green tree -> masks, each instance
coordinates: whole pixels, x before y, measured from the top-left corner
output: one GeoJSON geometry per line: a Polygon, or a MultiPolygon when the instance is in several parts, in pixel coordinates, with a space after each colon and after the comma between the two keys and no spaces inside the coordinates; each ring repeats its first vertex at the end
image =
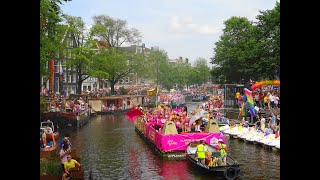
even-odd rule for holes
{"type": "Polygon", "coordinates": [[[95,36],[100,37],[107,41],[110,46],[115,48],[118,49],[124,44],[139,44],[141,41],[142,36],[138,30],[134,28],[129,29],[127,26],[127,22],[125,20],[117,19],[104,15],[100,15],[98,16],[94,16],[93,19],[94,23],[91,29],[91,33],[95,36]]]}
{"type": "Polygon", "coordinates": [[[211,62],[214,66],[211,72],[214,82],[219,83],[241,83],[241,79],[247,79],[259,80],[268,78],[270,79],[279,78],[280,74],[280,3],[277,2],[275,7],[271,10],[259,11],[261,13],[256,17],[258,21],[254,23],[247,20],[247,18],[241,17],[233,17],[224,22],[225,26],[223,30],[223,34],[218,42],[215,43],[214,54],[215,54],[211,62]]]}
{"type": "Polygon", "coordinates": [[[260,57],[259,66],[262,68],[260,73],[263,78],[269,78],[271,79],[276,78],[280,78],[280,3],[277,1],[275,6],[272,10],[258,11],[261,13],[257,16],[258,22],[256,23],[259,30],[259,42],[261,42],[261,46],[260,57]]]}
{"type": "Polygon", "coordinates": [[[256,70],[257,66],[258,52],[260,47],[256,37],[257,37],[257,27],[253,26],[251,22],[247,18],[243,17],[232,17],[224,22],[225,26],[223,30],[223,34],[218,42],[215,43],[216,47],[214,49],[214,56],[212,59],[211,63],[215,65],[214,71],[212,75],[222,74],[219,77],[221,82],[235,83],[239,82],[243,78],[252,78],[257,76],[256,70]]]}
{"type": "Polygon", "coordinates": [[[99,51],[99,53],[94,56],[93,57],[93,71],[95,76],[98,75],[102,79],[106,79],[110,82],[111,90],[111,94],[115,94],[114,87],[115,84],[120,80],[125,77],[139,69],[139,67],[143,61],[143,56],[139,54],[133,54],[133,53],[117,51],[117,50],[113,48],[109,48],[107,49],[103,49],[99,51]]]}
{"type": "Polygon", "coordinates": [[[86,33],[85,26],[85,25],[81,17],[69,16],[70,15],[65,15],[63,16],[68,26],[68,32],[67,32],[70,36],[70,41],[72,42],[71,59],[70,57],[66,63],[66,66],[69,67],[74,68],[76,72],[78,81],[77,88],[77,93],[81,95],[81,88],[83,81],[90,77],[91,73],[92,73],[91,68],[92,70],[92,58],[91,58],[95,53],[95,51],[91,48],[94,47],[95,42],[91,39],[91,37],[86,33]]]}
{"type": "MultiPolygon", "coordinates": [[[[61,34],[64,32],[63,28],[59,27],[59,22],[61,22],[61,16],[62,12],[60,6],[63,2],[67,2],[72,0],[41,0],[40,3],[40,82],[42,77],[47,78],[46,82],[49,78],[48,61],[53,58],[58,51],[60,47],[61,34]]],[[[41,90],[42,83],[40,87],[41,90]]]]}
{"type": "Polygon", "coordinates": [[[194,66],[198,73],[200,78],[198,82],[201,83],[201,82],[204,83],[208,82],[208,81],[210,77],[210,68],[208,67],[206,59],[205,59],[201,57],[199,57],[199,59],[198,57],[194,63],[194,66]]]}
{"type": "MultiPolygon", "coordinates": [[[[128,29],[126,20],[116,19],[105,15],[93,16],[94,25],[91,27],[90,34],[93,36],[98,37],[108,42],[109,51],[102,51],[104,52],[96,57],[99,59],[106,59],[103,61],[110,63],[114,63],[106,65],[108,67],[103,70],[96,71],[95,74],[101,74],[105,73],[104,75],[109,74],[107,79],[110,83],[111,87],[111,94],[115,93],[114,89],[114,85],[120,80],[125,77],[139,72],[144,66],[144,59],[142,55],[134,52],[129,52],[122,48],[123,45],[128,44],[132,45],[135,44],[139,44],[141,41],[141,33],[135,28],[128,29]],[[115,62],[117,58],[120,62],[115,62]],[[101,57],[105,54],[105,58],[101,57]],[[118,65],[123,65],[122,67],[118,65]],[[111,70],[110,72],[106,70],[111,70]]],[[[104,60],[100,60],[101,62],[104,60]]]]}

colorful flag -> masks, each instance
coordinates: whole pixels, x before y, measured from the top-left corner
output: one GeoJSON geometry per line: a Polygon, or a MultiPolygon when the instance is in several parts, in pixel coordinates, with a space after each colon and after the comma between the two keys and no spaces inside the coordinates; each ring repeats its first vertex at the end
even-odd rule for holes
{"type": "Polygon", "coordinates": [[[242,117],[246,117],[246,109],[245,104],[246,103],[242,102],[241,111],[241,115],[242,117]]]}
{"type": "Polygon", "coordinates": [[[55,69],[54,64],[54,60],[53,58],[49,60],[50,78],[49,76],[49,90],[50,92],[54,92],[54,79],[55,69]]]}
{"type": "Polygon", "coordinates": [[[254,104],[252,95],[252,91],[248,90],[250,89],[244,88],[244,90],[247,100],[248,106],[249,104],[249,109],[251,116],[256,116],[255,110],[254,108],[254,104]]]}
{"type": "Polygon", "coordinates": [[[155,89],[147,90],[147,95],[150,96],[155,96],[157,93],[157,87],[153,88],[155,89]]]}
{"type": "Polygon", "coordinates": [[[129,120],[129,121],[133,122],[140,116],[144,114],[139,110],[134,108],[133,108],[131,110],[125,113],[127,117],[129,120]]]}

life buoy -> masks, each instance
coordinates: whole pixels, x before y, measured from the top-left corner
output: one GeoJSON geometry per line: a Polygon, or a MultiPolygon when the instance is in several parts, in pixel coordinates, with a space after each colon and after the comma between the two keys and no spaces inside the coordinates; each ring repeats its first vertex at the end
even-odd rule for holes
{"type": "Polygon", "coordinates": [[[228,180],[233,180],[237,177],[238,173],[236,168],[234,167],[227,167],[224,172],[224,177],[228,180]]]}

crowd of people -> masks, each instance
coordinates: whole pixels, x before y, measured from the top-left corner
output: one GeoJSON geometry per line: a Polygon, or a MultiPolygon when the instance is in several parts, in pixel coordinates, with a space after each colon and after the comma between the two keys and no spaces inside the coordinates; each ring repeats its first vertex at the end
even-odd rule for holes
{"type": "Polygon", "coordinates": [[[90,110],[90,106],[87,102],[86,103],[82,97],[76,97],[71,99],[67,99],[62,96],[58,94],[51,94],[51,95],[47,97],[47,108],[48,112],[68,112],[73,113],[77,115],[88,113],[89,108],[90,110]]]}
{"type": "MultiPolygon", "coordinates": [[[[280,108],[280,90],[278,86],[268,85],[266,85],[252,92],[252,96],[254,101],[254,105],[260,108],[267,109],[280,108]]],[[[244,94],[238,91],[235,96],[238,103],[238,107],[241,108],[242,103],[244,94]]]]}

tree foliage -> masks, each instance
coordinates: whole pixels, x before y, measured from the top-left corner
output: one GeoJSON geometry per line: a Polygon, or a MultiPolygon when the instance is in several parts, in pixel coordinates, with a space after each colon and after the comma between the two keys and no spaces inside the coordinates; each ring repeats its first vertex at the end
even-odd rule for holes
{"type": "Polygon", "coordinates": [[[92,27],[91,31],[92,35],[102,38],[108,42],[110,46],[115,48],[117,49],[123,45],[124,44],[139,44],[141,41],[141,35],[139,31],[137,29],[133,28],[129,29],[127,26],[127,22],[124,20],[112,18],[112,17],[104,15],[100,15],[98,16],[94,16],[93,18],[94,24],[92,27]]]}
{"type": "Polygon", "coordinates": [[[99,53],[94,56],[93,57],[93,76],[108,80],[110,82],[111,86],[111,94],[115,94],[114,87],[115,84],[120,80],[125,77],[132,73],[137,71],[141,65],[143,61],[143,57],[141,55],[128,52],[123,52],[115,50],[117,49],[111,48],[107,48],[109,49],[103,49],[99,51],[99,53]]]}
{"type": "Polygon", "coordinates": [[[72,41],[72,48],[71,53],[72,55],[68,60],[66,64],[67,67],[70,67],[75,69],[78,79],[77,89],[77,93],[81,95],[81,88],[83,81],[90,77],[92,73],[91,68],[92,70],[92,57],[95,53],[95,51],[91,48],[94,47],[95,42],[91,40],[91,38],[86,32],[85,25],[81,17],[70,16],[68,15],[63,15],[64,18],[68,27],[67,33],[68,33],[70,38],[69,40],[65,42],[69,43],[68,41],[72,41]]]}
{"type": "Polygon", "coordinates": [[[232,17],[224,22],[225,27],[219,41],[215,42],[214,54],[211,63],[214,64],[211,73],[215,82],[220,83],[241,83],[241,79],[250,79],[259,80],[267,78],[275,78],[279,77],[280,69],[280,3],[276,3],[275,9],[264,11],[260,11],[261,14],[257,16],[258,22],[250,22],[246,17],[232,17]]]}
{"type": "Polygon", "coordinates": [[[40,3],[40,79],[49,75],[49,72],[47,67],[48,63],[48,61],[52,58],[54,58],[55,52],[56,54],[61,46],[61,45],[60,41],[63,33],[64,33],[64,29],[60,26],[59,27],[59,22],[61,22],[61,14],[62,14],[60,6],[63,2],[67,2],[71,0],[41,0],[40,3]]]}
{"type": "Polygon", "coordinates": [[[197,70],[198,76],[199,78],[197,82],[200,84],[201,83],[205,83],[209,80],[210,76],[210,68],[208,67],[206,59],[205,59],[201,57],[197,58],[194,64],[195,69],[197,70]]]}

